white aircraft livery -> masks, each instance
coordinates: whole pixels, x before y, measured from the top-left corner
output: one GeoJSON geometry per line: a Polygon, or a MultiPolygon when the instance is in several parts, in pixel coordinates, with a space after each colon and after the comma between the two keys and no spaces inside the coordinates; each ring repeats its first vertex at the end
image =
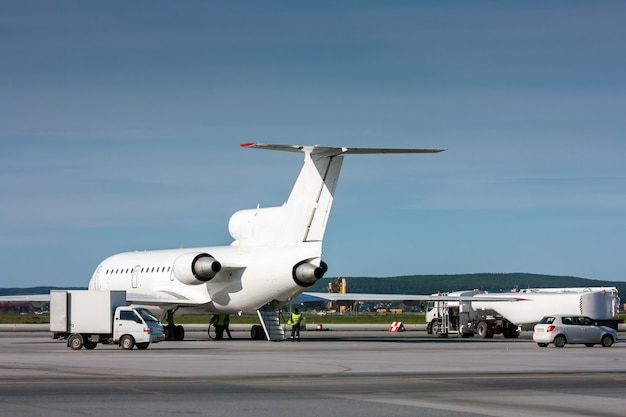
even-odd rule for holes
{"type": "Polygon", "coordinates": [[[234,240],[230,245],[205,247],[120,253],[104,259],[97,267],[87,288],[94,291],[126,290],[128,303],[159,306],[168,313],[168,334],[179,341],[184,337],[182,326],[174,326],[173,313],[180,307],[192,306],[208,312],[232,314],[254,313],[266,306],[278,307],[290,301],[321,278],[328,268],[322,260],[322,243],[344,155],[351,154],[391,154],[438,153],[446,149],[407,149],[306,146],[245,143],[241,147],[303,153],[304,163],[286,202],[278,207],[256,208],[237,211],[230,218],[228,229],[234,240]]]}

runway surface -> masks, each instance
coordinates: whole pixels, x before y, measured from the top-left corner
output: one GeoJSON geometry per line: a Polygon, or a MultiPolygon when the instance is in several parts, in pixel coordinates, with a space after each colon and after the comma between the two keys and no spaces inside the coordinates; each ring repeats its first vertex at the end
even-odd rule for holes
{"type": "Polygon", "coordinates": [[[536,347],[527,333],[517,340],[494,339],[490,340],[451,338],[434,340],[419,330],[402,333],[346,331],[304,332],[302,342],[269,342],[248,340],[246,332],[235,332],[233,340],[211,341],[201,332],[188,333],[187,341],[154,343],[147,351],[126,351],[110,345],[88,350],[73,351],[44,332],[0,332],[0,416],[100,416],[121,415],[154,416],[189,415],[224,416],[461,416],[476,415],[499,416],[560,416],[571,415],[622,416],[626,407],[626,344],[618,343],[610,348],[571,345],[561,349],[536,347]]]}

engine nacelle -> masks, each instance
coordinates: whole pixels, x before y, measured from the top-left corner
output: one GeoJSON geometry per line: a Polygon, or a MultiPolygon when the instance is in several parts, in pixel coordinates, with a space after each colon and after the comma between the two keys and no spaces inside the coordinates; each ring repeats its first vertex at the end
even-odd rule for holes
{"type": "Polygon", "coordinates": [[[205,253],[189,253],[180,256],[175,260],[173,268],[176,279],[185,284],[190,285],[197,285],[205,283],[211,280],[221,269],[221,264],[210,255],[205,253]]]}
{"type": "Polygon", "coordinates": [[[308,261],[303,261],[294,266],[292,274],[294,281],[299,285],[303,287],[309,287],[323,277],[328,268],[327,264],[325,262],[321,262],[319,267],[315,265],[308,261]]]}

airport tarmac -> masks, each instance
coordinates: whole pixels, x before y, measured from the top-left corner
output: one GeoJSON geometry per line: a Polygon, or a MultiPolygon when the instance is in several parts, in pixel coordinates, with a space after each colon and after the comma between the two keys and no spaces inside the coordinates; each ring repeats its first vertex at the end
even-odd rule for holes
{"type": "Polygon", "coordinates": [[[434,340],[421,331],[394,333],[379,331],[304,331],[301,342],[271,342],[250,340],[246,331],[234,331],[232,340],[210,341],[204,331],[188,331],[186,341],[154,343],[146,351],[125,351],[113,345],[100,345],[94,350],[72,351],[61,341],[53,341],[47,332],[0,332],[0,416],[107,416],[120,414],[143,416],[199,415],[214,416],[455,416],[563,416],[568,415],[621,416],[626,410],[626,344],[618,343],[610,348],[576,346],[538,348],[528,332],[515,341],[497,337],[492,340],[451,338],[434,340]]]}

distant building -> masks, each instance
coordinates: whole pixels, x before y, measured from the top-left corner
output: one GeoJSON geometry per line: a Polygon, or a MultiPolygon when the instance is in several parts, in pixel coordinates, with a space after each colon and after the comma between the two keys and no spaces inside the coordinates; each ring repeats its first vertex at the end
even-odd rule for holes
{"type": "Polygon", "coordinates": [[[0,302],[0,314],[4,314],[13,312],[14,313],[28,313],[31,309],[31,304],[22,302],[0,302]]]}

